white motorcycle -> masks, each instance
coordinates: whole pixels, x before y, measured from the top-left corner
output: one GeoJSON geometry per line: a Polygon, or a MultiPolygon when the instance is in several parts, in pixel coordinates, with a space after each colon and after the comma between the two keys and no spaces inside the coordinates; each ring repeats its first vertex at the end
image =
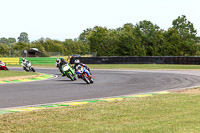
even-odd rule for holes
{"type": "Polygon", "coordinates": [[[32,66],[31,62],[29,61],[24,62],[26,63],[22,63],[23,69],[28,72],[33,71],[31,72],[35,72],[35,70],[32,66]]]}

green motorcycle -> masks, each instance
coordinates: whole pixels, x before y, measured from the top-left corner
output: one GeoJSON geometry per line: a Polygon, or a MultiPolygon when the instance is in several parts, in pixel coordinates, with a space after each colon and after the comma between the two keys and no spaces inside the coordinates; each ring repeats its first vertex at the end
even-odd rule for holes
{"type": "Polygon", "coordinates": [[[74,71],[70,65],[68,64],[66,64],[62,66],[62,70],[64,75],[71,79],[72,81],[76,80],[76,75],[74,71]]]}

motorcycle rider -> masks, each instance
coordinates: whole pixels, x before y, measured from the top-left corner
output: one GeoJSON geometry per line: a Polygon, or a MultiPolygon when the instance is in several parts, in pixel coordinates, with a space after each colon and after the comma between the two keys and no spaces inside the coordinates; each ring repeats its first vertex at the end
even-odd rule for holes
{"type": "Polygon", "coordinates": [[[75,64],[73,68],[74,68],[75,72],[76,72],[78,68],[76,67],[79,65],[83,66],[84,67],[89,71],[90,75],[92,75],[91,70],[90,72],[89,66],[88,68],[85,64],[81,63],[79,59],[77,59],[74,61],[74,65],[75,64]]]}
{"type": "Polygon", "coordinates": [[[0,61],[0,71],[1,69],[1,65],[4,66],[6,64],[2,61],[0,61]]]}
{"type": "MultiPolygon", "coordinates": [[[[59,64],[58,62],[57,66],[62,74],[62,76],[65,76],[63,71],[62,70],[62,66],[66,64],[69,64],[63,59],[65,58],[61,58],[59,64]]],[[[56,62],[58,61],[57,59],[56,62]]],[[[69,65],[71,66],[70,63],[69,65]]]]}
{"type": "Polygon", "coordinates": [[[1,63],[5,63],[1,61],[0,60],[0,65],[1,67],[1,63]]]}
{"type": "Polygon", "coordinates": [[[5,65],[7,64],[2,61],[0,61],[0,68],[2,63],[2,65],[5,65]]]}
{"type": "Polygon", "coordinates": [[[31,71],[35,72],[35,70],[32,66],[31,62],[27,60],[24,58],[22,58],[22,62],[21,65],[22,65],[24,70],[28,72],[31,71]]]}
{"type": "Polygon", "coordinates": [[[61,63],[60,59],[57,58],[56,61],[56,66],[59,70],[61,72],[62,74],[62,71],[60,65],[60,61],[61,63]]]}
{"type": "Polygon", "coordinates": [[[29,62],[29,61],[24,58],[22,58],[22,62],[21,65],[22,65],[24,70],[27,71],[26,69],[27,65],[29,62]]]}

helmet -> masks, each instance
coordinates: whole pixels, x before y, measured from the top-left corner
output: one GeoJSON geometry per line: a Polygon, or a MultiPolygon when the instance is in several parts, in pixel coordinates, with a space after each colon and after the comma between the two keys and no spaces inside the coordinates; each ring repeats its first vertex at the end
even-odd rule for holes
{"type": "Polygon", "coordinates": [[[65,61],[64,58],[61,58],[61,62],[64,62],[65,61]]]}
{"type": "Polygon", "coordinates": [[[25,58],[22,58],[22,61],[25,61],[25,58]]]}
{"type": "Polygon", "coordinates": [[[79,64],[80,62],[79,58],[78,60],[77,58],[74,62],[75,64],[79,64]]]}
{"type": "Polygon", "coordinates": [[[56,61],[58,64],[60,60],[58,59],[56,59],[56,61]]]}

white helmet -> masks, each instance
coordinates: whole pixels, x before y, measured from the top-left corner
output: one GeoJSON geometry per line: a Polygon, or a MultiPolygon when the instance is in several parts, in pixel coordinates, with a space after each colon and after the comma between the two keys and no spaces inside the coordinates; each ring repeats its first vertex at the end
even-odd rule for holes
{"type": "Polygon", "coordinates": [[[56,62],[59,63],[61,61],[58,59],[56,59],[56,62]]]}
{"type": "Polygon", "coordinates": [[[79,58],[78,60],[77,58],[74,62],[75,64],[79,64],[80,62],[79,58]]]}
{"type": "Polygon", "coordinates": [[[25,58],[22,58],[22,61],[25,61],[25,58]]]}

